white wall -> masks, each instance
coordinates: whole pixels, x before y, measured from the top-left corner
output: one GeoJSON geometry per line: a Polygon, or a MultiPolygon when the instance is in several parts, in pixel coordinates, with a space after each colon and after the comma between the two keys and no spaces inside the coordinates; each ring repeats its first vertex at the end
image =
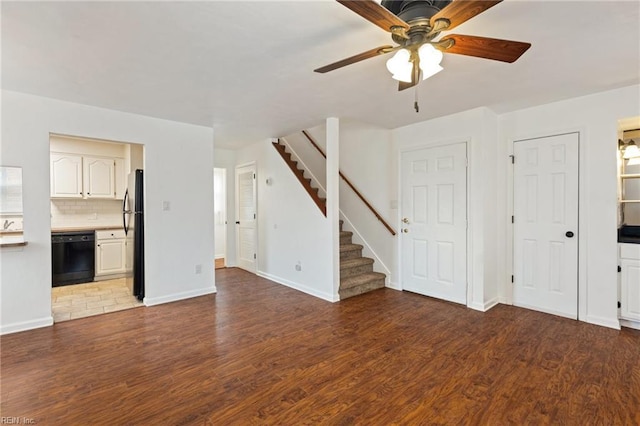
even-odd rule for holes
{"type": "MultiPolygon", "coordinates": [[[[640,115],[640,85],[628,87],[522,110],[500,116],[499,152],[498,158],[503,159],[509,154],[514,140],[551,135],[576,131],[580,133],[580,170],[579,281],[579,316],[581,320],[615,328],[619,327],[617,316],[617,244],[616,236],[617,224],[617,176],[616,171],[618,120],[640,115]]],[[[510,195],[508,162],[498,161],[498,180],[501,184],[497,207],[498,221],[501,231],[501,243],[499,247],[501,300],[510,301],[510,288],[506,282],[506,275],[511,267],[511,226],[508,222],[510,195]]]]}
{"type": "Polygon", "coordinates": [[[257,226],[258,237],[257,274],[312,295],[331,301],[335,300],[332,273],[332,264],[331,237],[327,220],[278,153],[272,145],[271,140],[264,140],[236,152],[236,163],[240,165],[252,162],[256,163],[258,203],[257,226]],[[299,261],[302,270],[297,271],[295,267],[299,261]],[[266,183],[267,177],[271,182],[270,186],[266,183]]]}
{"type": "Polygon", "coordinates": [[[55,133],[145,145],[145,182],[146,304],[155,304],[215,292],[213,268],[214,249],[213,220],[213,129],[65,102],[8,91],[2,91],[2,145],[0,149],[2,163],[23,167],[24,238],[29,242],[24,248],[0,248],[0,308],[0,331],[4,333],[51,325],[51,270],[49,178],[49,135],[55,133]],[[162,211],[163,200],[171,202],[171,211],[162,211]],[[202,264],[202,274],[195,274],[195,264],[202,264]]]}
{"type": "MultiPolygon", "coordinates": [[[[314,186],[320,188],[319,195],[325,197],[326,179],[326,160],[300,131],[282,138],[288,147],[287,151],[293,153],[293,159],[302,161],[301,167],[305,170],[306,176],[313,179],[314,186]]],[[[326,155],[326,127],[324,124],[307,130],[313,139],[321,148],[326,155]]]]}
{"type": "MultiPolygon", "coordinates": [[[[497,193],[496,184],[497,116],[487,108],[479,108],[399,128],[393,131],[396,165],[402,150],[453,143],[466,142],[469,162],[468,175],[468,208],[467,271],[468,281],[467,306],[474,309],[484,311],[498,303],[496,276],[497,254],[495,246],[496,230],[496,204],[497,193]]],[[[393,184],[398,185],[397,172],[393,184]]],[[[400,223],[399,216],[395,223],[400,223]]]]}

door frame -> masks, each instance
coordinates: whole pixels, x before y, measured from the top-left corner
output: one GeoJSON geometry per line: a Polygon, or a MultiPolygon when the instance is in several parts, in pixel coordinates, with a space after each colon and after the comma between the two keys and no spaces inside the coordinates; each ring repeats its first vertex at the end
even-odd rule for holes
{"type": "MultiPolygon", "coordinates": [[[[472,164],[471,157],[471,138],[456,139],[416,145],[400,149],[397,160],[398,202],[398,210],[397,223],[401,225],[403,214],[402,208],[403,203],[402,172],[403,172],[402,163],[403,156],[410,152],[459,144],[464,144],[467,158],[466,177],[466,245],[465,249],[466,261],[466,306],[469,307],[473,299],[472,264],[471,247],[473,247],[472,228],[471,218],[472,208],[470,200],[470,180],[472,164]]],[[[403,258],[401,235],[396,241],[396,248],[398,255],[398,289],[404,291],[402,266],[403,258]]]]}
{"type": "MultiPolygon", "coordinates": [[[[254,196],[254,203],[256,212],[254,241],[255,255],[254,270],[249,272],[256,274],[258,270],[259,251],[258,246],[259,241],[258,234],[258,173],[256,160],[249,162],[243,163],[235,166],[234,173],[235,219],[238,220],[239,216],[239,200],[238,193],[239,189],[238,182],[238,169],[246,167],[252,167],[255,175],[254,183],[255,187],[254,196]]],[[[236,252],[236,265],[240,267],[239,261],[240,259],[240,246],[239,242],[240,236],[237,228],[235,228],[236,252]]]]}
{"type": "Polygon", "coordinates": [[[583,191],[586,186],[586,173],[585,168],[587,155],[586,132],[583,127],[561,129],[537,132],[508,137],[508,155],[506,159],[508,163],[507,172],[507,190],[506,205],[507,209],[505,241],[506,263],[506,274],[504,278],[504,298],[501,303],[513,305],[513,284],[510,277],[514,274],[515,259],[514,252],[514,224],[510,222],[514,212],[514,168],[510,160],[514,154],[514,142],[571,134],[577,134],[578,138],[578,257],[577,321],[585,321],[587,316],[587,254],[588,236],[586,223],[589,223],[588,216],[588,191],[583,191]]]}

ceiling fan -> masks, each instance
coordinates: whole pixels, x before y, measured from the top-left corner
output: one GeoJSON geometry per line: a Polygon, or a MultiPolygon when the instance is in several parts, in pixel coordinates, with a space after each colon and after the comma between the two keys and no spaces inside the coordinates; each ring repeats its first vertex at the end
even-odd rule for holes
{"type": "Polygon", "coordinates": [[[379,4],[372,0],[336,0],[341,4],[391,34],[393,40],[398,46],[384,45],[316,69],[315,72],[325,73],[366,59],[393,52],[397,52],[387,63],[387,67],[392,73],[394,79],[399,80],[399,91],[418,85],[419,81],[441,71],[442,52],[472,56],[511,63],[517,60],[531,45],[530,43],[457,34],[447,35],[436,41],[441,32],[450,30],[501,2],[501,0],[384,0],[379,4]]]}

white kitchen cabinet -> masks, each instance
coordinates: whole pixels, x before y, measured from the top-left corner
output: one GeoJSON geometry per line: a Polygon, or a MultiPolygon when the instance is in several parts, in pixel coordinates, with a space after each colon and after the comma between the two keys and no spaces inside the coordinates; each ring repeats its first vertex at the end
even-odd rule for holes
{"type": "Polygon", "coordinates": [[[50,160],[50,180],[51,198],[83,198],[83,179],[82,156],[74,154],[51,153],[50,160]]]}
{"type": "Polygon", "coordinates": [[[107,230],[105,231],[96,231],[96,245],[95,274],[96,278],[114,275],[120,275],[126,273],[126,256],[125,235],[123,230],[107,230]]]}
{"type": "Polygon", "coordinates": [[[115,198],[115,160],[112,158],[106,158],[83,156],[83,188],[86,198],[115,198]]]}
{"type": "Polygon", "coordinates": [[[632,321],[640,322],[640,244],[624,244],[619,244],[621,273],[620,276],[620,318],[632,321]]]}
{"type": "Polygon", "coordinates": [[[126,185],[126,171],[124,159],[120,158],[92,156],[76,154],[58,153],[52,152],[50,168],[51,172],[51,198],[122,199],[126,185]]]}

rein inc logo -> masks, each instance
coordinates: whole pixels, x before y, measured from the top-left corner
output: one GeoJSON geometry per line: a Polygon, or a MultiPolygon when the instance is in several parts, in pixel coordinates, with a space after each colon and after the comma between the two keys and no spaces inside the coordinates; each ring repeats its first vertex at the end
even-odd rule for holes
{"type": "Polygon", "coordinates": [[[26,417],[9,417],[4,416],[0,417],[0,425],[35,425],[36,423],[35,419],[26,417]]]}

